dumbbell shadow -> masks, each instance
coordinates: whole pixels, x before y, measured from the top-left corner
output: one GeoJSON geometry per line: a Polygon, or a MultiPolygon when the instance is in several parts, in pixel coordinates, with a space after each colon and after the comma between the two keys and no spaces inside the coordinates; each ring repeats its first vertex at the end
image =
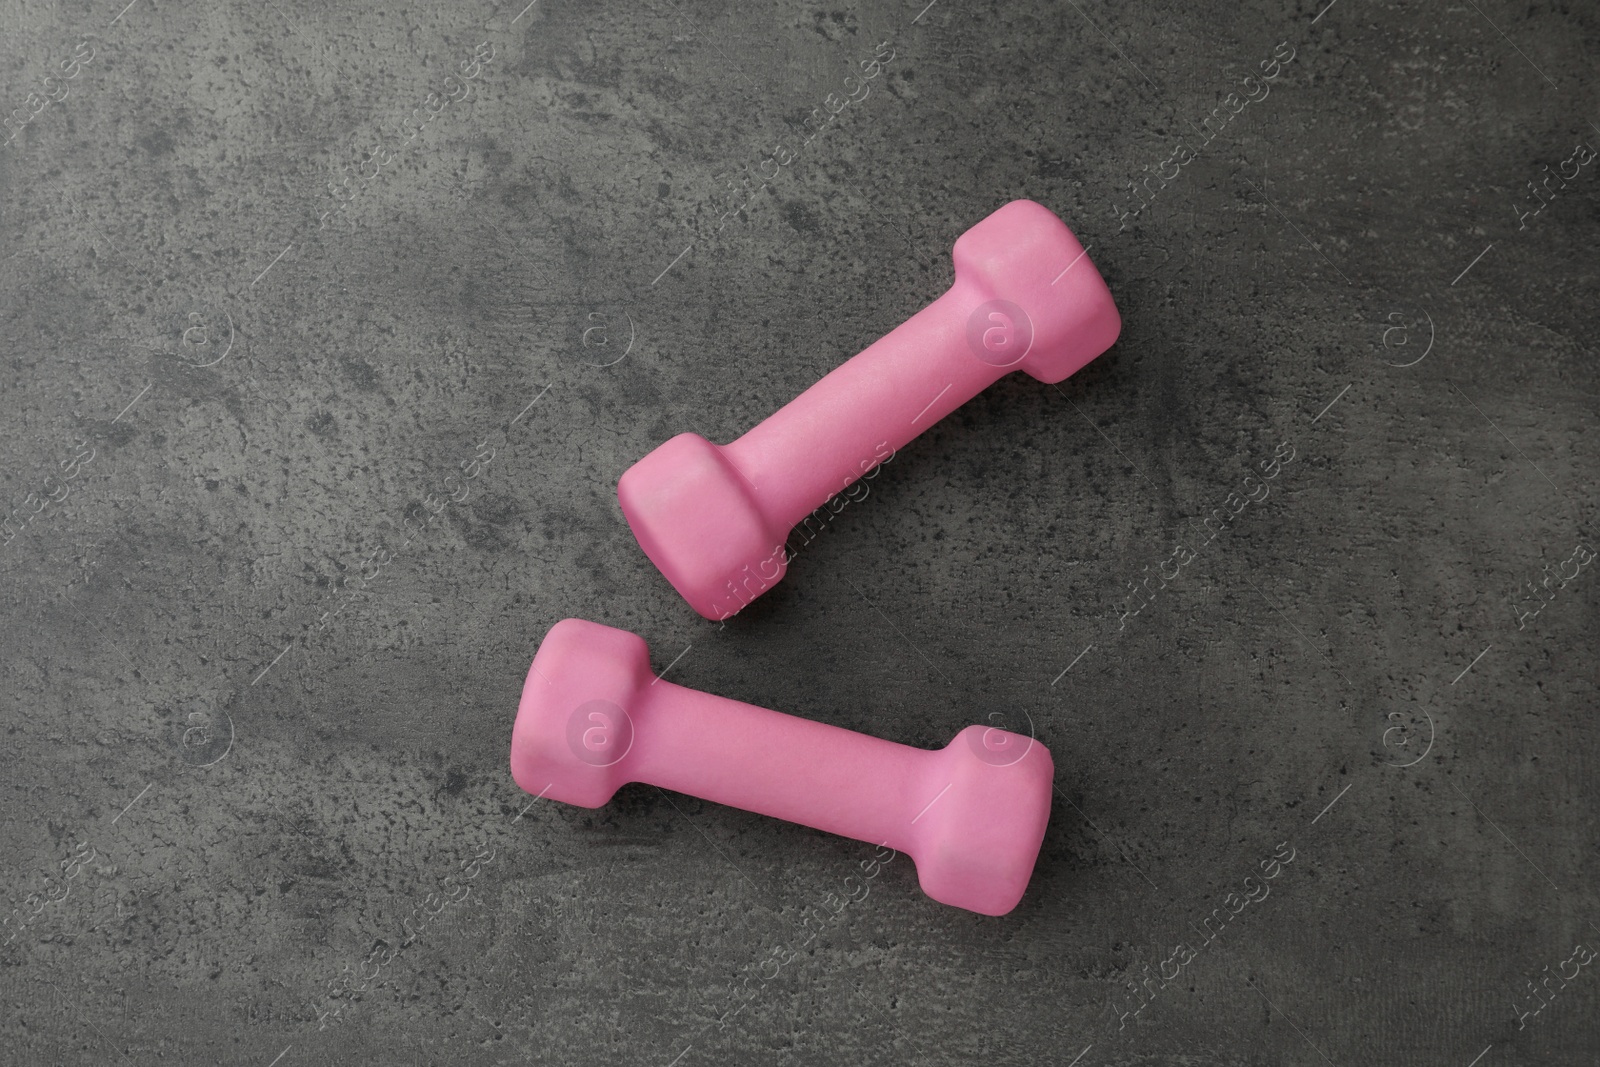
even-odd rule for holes
{"type": "Polygon", "coordinates": [[[592,808],[604,805],[625,782],[641,782],[894,849],[913,858],[923,890],[936,900],[992,916],[1015,908],[1028,883],[1049,818],[1053,776],[1052,757],[1038,741],[991,727],[967,726],[944,749],[922,750],[678,686],[652,675],[647,646],[636,634],[570,618],[555,625],[542,643],[527,677],[513,732],[511,768],[519,787],[536,796],[592,808]]]}

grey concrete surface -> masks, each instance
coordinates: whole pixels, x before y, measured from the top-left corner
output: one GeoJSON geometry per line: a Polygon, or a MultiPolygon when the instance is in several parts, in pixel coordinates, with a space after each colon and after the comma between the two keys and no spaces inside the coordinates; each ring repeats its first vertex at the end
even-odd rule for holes
{"type": "Polygon", "coordinates": [[[1596,327],[1600,14],[1588,4],[1428,3],[708,3],[229,4],[7,0],[1,10],[0,289],[4,769],[0,771],[0,1061],[9,1064],[562,1064],[1591,1065],[1600,1057],[1596,813],[1596,327]],[[928,901],[903,856],[840,907],[870,847],[638,785],[594,812],[532,800],[508,776],[508,735],[526,666],[548,626],[572,615],[637,631],[679,683],[930,748],[974,721],[1028,729],[1054,753],[1059,791],[1034,881],[1015,913],[988,919],[928,901]],[[687,429],[727,442],[941,292],[959,232],[1018,196],[1048,204],[1081,235],[1124,312],[1120,343],[1058,389],[1013,374],[901,451],[770,594],[722,628],[695,617],[638,551],[614,501],[617,475],[659,441],[687,429]]]}

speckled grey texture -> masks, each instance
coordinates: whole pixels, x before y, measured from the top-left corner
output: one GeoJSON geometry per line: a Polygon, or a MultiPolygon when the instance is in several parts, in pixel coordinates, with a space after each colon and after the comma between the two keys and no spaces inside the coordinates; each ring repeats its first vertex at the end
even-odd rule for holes
{"type": "Polygon", "coordinates": [[[0,1040],[4,1064],[565,1064],[1592,1065],[1600,975],[1577,961],[1600,941],[1596,841],[1595,499],[1600,168],[1574,146],[1600,146],[1592,5],[1394,4],[790,3],[226,4],[7,0],[0,77],[12,140],[0,153],[0,479],[4,479],[0,1040]],[[1032,887],[1015,913],[988,919],[929,902],[902,856],[834,915],[868,846],[636,785],[599,811],[532,803],[507,773],[509,729],[528,661],[548,626],[571,615],[638,631],[679,683],[926,747],[977,721],[1030,729],[1054,753],[1059,794],[1032,887]],[[901,451],[767,596],[722,628],[697,618],[639,553],[614,502],[618,474],[674,432],[733,438],[943,291],[958,233],[1017,196],[1050,205],[1088,244],[1125,317],[1120,343],[1058,389],[1013,374],[901,451]]]}

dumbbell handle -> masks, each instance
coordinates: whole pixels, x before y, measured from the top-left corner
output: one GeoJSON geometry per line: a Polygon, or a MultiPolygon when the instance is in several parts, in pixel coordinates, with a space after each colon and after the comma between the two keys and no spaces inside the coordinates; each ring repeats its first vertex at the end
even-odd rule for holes
{"type": "Polygon", "coordinates": [[[642,687],[631,718],[635,732],[626,767],[633,780],[909,853],[917,809],[933,797],[916,798],[937,751],[922,750],[658,680],[642,687]]]}
{"type": "Polygon", "coordinates": [[[927,307],[830,373],[724,449],[724,454],[754,488],[758,507],[774,529],[788,530],[859,477],[878,460],[881,443],[896,451],[1014,368],[993,365],[977,358],[968,346],[965,333],[970,313],[986,299],[974,283],[958,277],[954,285],[927,307]]]}

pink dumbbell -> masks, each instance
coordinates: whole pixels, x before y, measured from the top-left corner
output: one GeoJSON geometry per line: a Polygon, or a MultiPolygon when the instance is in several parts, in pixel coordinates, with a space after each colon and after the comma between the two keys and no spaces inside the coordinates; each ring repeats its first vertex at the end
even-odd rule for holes
{"type": "Polygon", "coordinates": [[[881,460],[1010,371],[1018,368],[1046,383],[1060,382],[1111,346],[1122,325],[1109,291],[1078,240],[1052,212],[1035,202],[1020,200],[1009,203],[964,233],[954,245],[955,280],[950,289],[922,311],[828,374],[779,411],[727,446],[718,446],[695,434],[679,434],[626,470],[617,488],[621,507],[643,550],[691,605],[706,618],[728,618],[783,577],[788,559],[782,545],[793,527],[881,460]]]}
{"type": "Polygon", "coordinates": [[[551,628],[535,657],[522,693],[512,737],[511,769],[518,786],[532,794],[590,808],[604,805],[622,784],[639,781],[894,849],[912,856],[924,892],[941,902],[989,915],[1003,915],[1018,904],[1032,872],[1048,819],[1053,785],[1053,759],[1038,741],[999,729],[969,726],[942,750],[917,749],[679,686],[653,676],[645,642],[633,633],[569,618],[551,628]]]}

